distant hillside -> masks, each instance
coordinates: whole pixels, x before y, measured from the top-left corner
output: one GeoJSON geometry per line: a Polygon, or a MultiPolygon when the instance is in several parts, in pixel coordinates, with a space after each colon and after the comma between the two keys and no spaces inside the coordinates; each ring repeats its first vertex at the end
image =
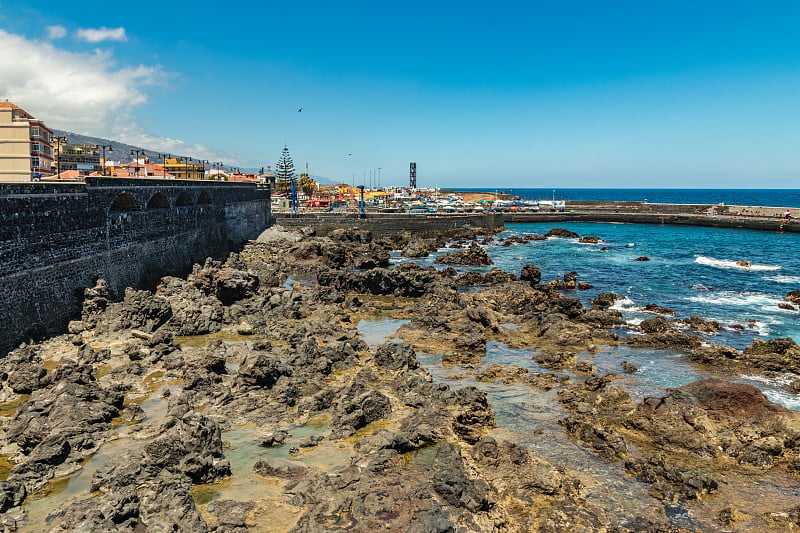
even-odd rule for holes
{"type": "MultiPolygon", "coordinates": [[[[163,159],[159,156],[162,152],[131,145],[108,139],[93,137],[71,132],[60,130],[53,130],[55,136],[64,137],[68,137],[68,143],[72,145],[111,145],[112,151],[105,150],[107,159],[124,162],[128,161],[132,158],[131,151],[137,150],[140,152],[144,151],[146,157],[152,162],[157,163],[163,159]]],[[[173,157],[183,158],[188,156],[178,154],[169,154],[173,157]]],[[[225,169],[230,170],[230,166],[224,166],[225,169]]]]}
{"type": "MultiPolygon", "coordinates": [[[[144,151],[145,155],[152,162],[158,162],[162,160],[159,156],[162,152],[143,148],[108,139],[93,137],[71,132],[60,130],[53,130],[55,136],[64,137],[68,137],[68,143],[74,145],[108,145],[112,146],[112,151],[106,151],[106,155],[107,159],[125,162],[131,159],[131,151],[137,150],[144,151]]],[[[326,185],[336,184],[342,182],[330,178],[314,175],[310,177],[321,184],[326,185]]],[[[262,168],[243,168],[239,167],[242,172],[259,174],[262,168]]],[[[186,157],[186,156],[178,154],[171,154],[172,157],[186,157]]],[[[224,169],[229,171],[234,167],[230,166],[223,166],[224,169]]]]}

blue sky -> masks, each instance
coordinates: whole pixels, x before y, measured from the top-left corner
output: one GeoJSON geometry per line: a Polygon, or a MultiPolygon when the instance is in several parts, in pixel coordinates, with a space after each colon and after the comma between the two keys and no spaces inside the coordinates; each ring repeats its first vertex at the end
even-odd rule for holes
{"type": "Polygon", "coordinates": [[[407,184],[409,161],[416,161],[421,186],[532,187],[798,187],[800,169],[800,1],[716,2],[567,1],[561,2],[226,2],[50,3],[31,6],[28,1],[0,0],[0,98],[8,98],[55,127],[248,167],[274,164],[286,142],[298,168],[309,164],[310,173],[351,182],[380,167],[383,184],[407,184]]]}

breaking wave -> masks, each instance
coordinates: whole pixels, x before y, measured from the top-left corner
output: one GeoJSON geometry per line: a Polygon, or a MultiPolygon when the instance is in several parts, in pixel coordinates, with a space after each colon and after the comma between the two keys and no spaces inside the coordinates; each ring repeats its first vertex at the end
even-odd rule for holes
{"type": "Polygon", "coordinates": [[[737,261],[724,259],[717,259],[712,257],[700,256],[695,257],[695,263],[722,269],[734,269],[746,271],[773,271],[780,270],[782,266],[772,265],[767,265],[750,263],[746,264],[738,264],[737,261]]]}

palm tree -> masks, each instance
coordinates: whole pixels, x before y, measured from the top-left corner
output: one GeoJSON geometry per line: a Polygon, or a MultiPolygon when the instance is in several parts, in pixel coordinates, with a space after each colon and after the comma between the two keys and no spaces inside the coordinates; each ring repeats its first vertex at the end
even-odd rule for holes
{"type": "Polygon", "coordinates": [[[317,183],[306,173],[300,173],[299,186],[305,195],[310,198],[316,189],[317,183]]]}

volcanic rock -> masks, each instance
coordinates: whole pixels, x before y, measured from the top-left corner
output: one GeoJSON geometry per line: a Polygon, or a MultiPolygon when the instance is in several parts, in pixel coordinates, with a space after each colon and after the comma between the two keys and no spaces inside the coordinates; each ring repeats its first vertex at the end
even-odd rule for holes
{"type": "Polygon", "coordinates": [[[520,281],[527,282],[530,286],[535,286],[539,284],[541,280],[541,270],[533,264],[527,264],[523,266],[519,277],[520,281]]]}
{"type": "Polygon", "coordinates": [[[544,237],[571,238],[580,238],[579,234],[562,228],[553,228],[546,233],[544,237]]]}
{"type": "Polygon", "coordinates": [[[494,264],[486,249],[474,244],[467,249],[441,255],[436,258],[435,263],[442,264],[468,266],[484,266],[494,264]]]}

